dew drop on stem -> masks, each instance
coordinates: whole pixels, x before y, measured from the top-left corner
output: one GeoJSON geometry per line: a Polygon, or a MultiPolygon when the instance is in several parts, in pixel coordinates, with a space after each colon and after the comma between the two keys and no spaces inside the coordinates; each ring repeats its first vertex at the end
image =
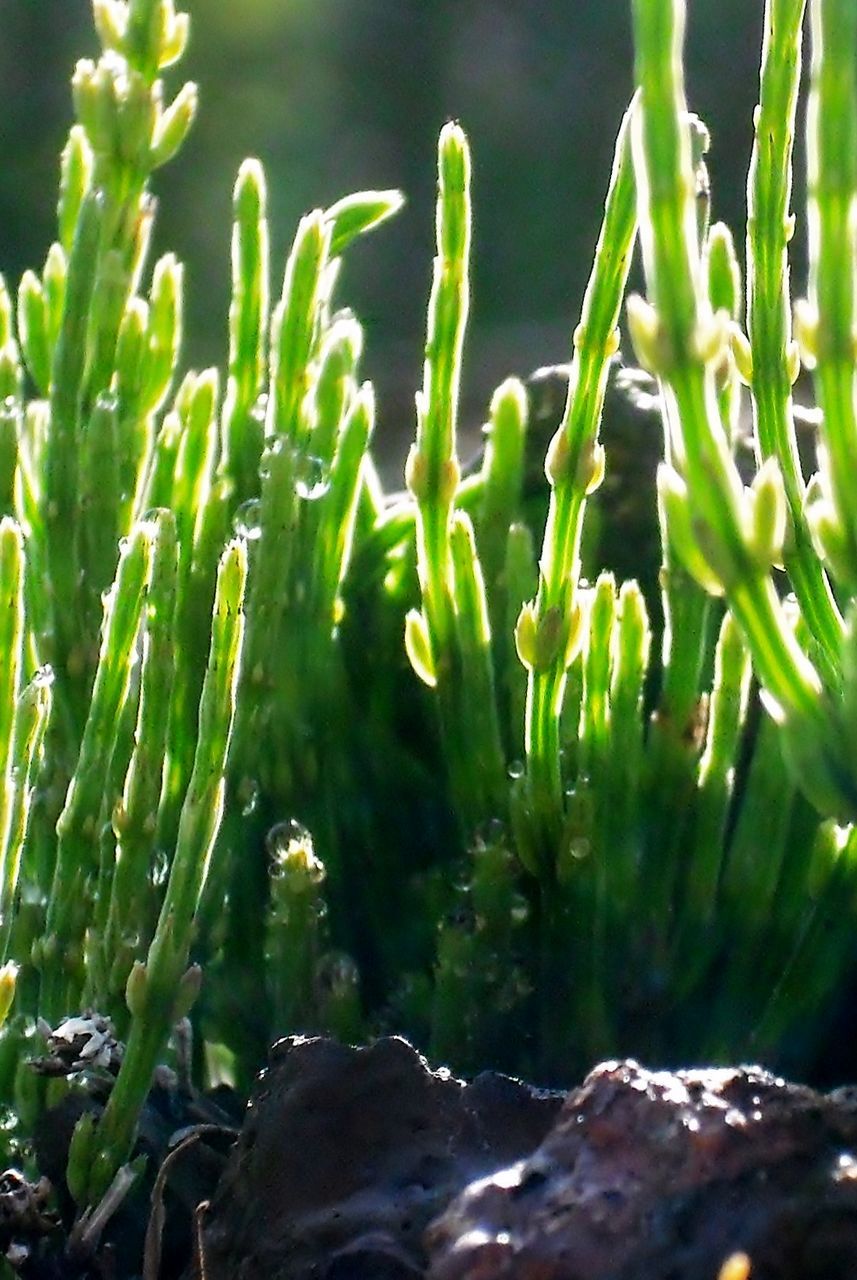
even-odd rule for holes
{"type": "Polygon", "coordinates": [[[309,455],[300,459],[298,463],[295,486],[298,496],[306,501],[316,501],[322,497],[328,492],[330,485],[329,471],[322,459],[309,455]]]}
{"type": "Polygon", "coordinates": [[[257,808],[259,797],[259,783],[254,779],[245,776],[241,781],[238,788],[238,798],[241,805],[241,816],[246,817],[251,816],[257,808]]]}
{"type": "Polygon", "coordinates": [[[315,853],[312,835],[308,829],[296,819],[290,819],[276,824],[267,832],[266,847],[271,863],[271,874],[275,877],[294,877],[293,883],[306,887],[321,884],[326,874],[324,865],[315,853]]]}
{"type": "Polygon", "coordinates": [[[267,413],[268,397],[267,393],[261,393],[256,400],[250,410],[249,416],[255,421],[264,425],[267,413]]]}
{"type": "Polygon", "coordinates": [[[510,916],[511,920],[514,925],[522,925],[528,921],[530,914],[530,905],[522,895],[515,895],[510,912],[510,916]]]}
{"type": "Polygon", "coordinates": [[[475,830],[473,843],[475,851],[480,851],[502,845],[506,839],[506,827],[501,818],[490,818],[480,823],[475,830]]]}
{"type": "Polygon", "coordinates": [[[308,828],[296,819],[292,818],[277,823],[270,828],[266,836],[266,847],[269,854],[273,859],[285,853],[292,844],[305,844],[312,845],[312,837],[308,828]]]}
{"type": "Polygon", "coordinates": [[[340,996],[349,991],[358,989],[360,978],[358,967],[352,957],[344,951],[332,951],[324,954],[319,960],[316,975],[316,982],[320,994],[336,995],[340,996]]]}
{"type": "Polygon", "coordinates": [[[232,524],[234,533],[249,542],[254,542],[260,539],[262,533],[261,522],[261,501],[257,498],[251,498],[240,505],[234,514],[232,524]]]}
{"type": "Polygon", "coordinates": [[[591,851],[590,841],[584,837],[578,837],[569,841],[566,851],[568,855],[572,860],[580,862],[586,859],[589,855],[591,851]]]}
{"type": "Polygon", "coordinates": [[[167,880],[169,872],[169,860],[166,853],[162,848],[155,852],[150,869],[150,880],[153,887],[159,889],[163,887],[167,880]]]}

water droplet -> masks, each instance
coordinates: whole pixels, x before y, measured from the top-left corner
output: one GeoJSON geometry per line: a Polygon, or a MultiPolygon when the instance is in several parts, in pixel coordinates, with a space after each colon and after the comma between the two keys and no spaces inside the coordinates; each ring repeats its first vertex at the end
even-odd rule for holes
{"type": "Polygon", "coordinates": [[[511,920],[513,924],[518,925],[525,923],[529,918],[530,914],[530,907],[527,901],[521,895],[516,895],[510,913],[511,920]]]}
{"type": "Polygon", "coordinates": [[[260,520],[261,514],[261,503],[259,499],[254,498],[246,501],[239,506],[234,514],[232,524],[234,533],[251,543],[260,539],[262,532],[260,520]]]}
{"type": "Polygon", "coordinates": [[[333,951],[324,954],[319,960],[316,973],[316,982],[320,990],[334,996],[342,996],[351,990],[356,990],[359,985],[359,970],[353,958],[345,951],[333,951]]]}
{"type": "Polygon", "coordinates": [[[258,396],[251,409],[249,416],[257,422],[264,424],[267,414],[268,394],[264,392],[258,396]]]}
{"type": "Polygon", "coordinates": [[[504,822],[498,818],[491,818],[479,824],[474,833],[474,852],[482,852],[490,848],[494,848],[505,843],[506,835],[506,828],[504,822]]]}
{"type": "Polygon", "coordinates": [[[259,465],[260,478],[263,483],[270,478],[274,461],[285,452],[292,452],[291,444],[281,436],[276,436],[268,439],[265,443],[259,465]]]}
{"type": "Polygon", "coordinates": [[[567,848],[568,856],[577,861],[582,861],[588,857],[591,851],[590,841],[584,837],[577,837],[569,841],[567,848]]]}
{"type": "Polygon", "coordinates": [[[259,797],[259,783],[254,779],[245,776],[238,785],[238,798],[241,805],[241,815],[245,817],[252,815],[257,808],[259,797]]]}
{"type": "Polygon", "coordinates": [[[507,772],[510,779],[514,781],[523,777],[525,773],[525,765],[522,760],[516,759],[509,764],[507,772]]]}
{"type": "Polygon", "coordinates": [[[307,844],[312,845],[312,836],[308,828],[296,819],[289,819],[275,824],[269,830],[266,836],[266,846],[268,853],[271,857],[277,857],[286,851],[291,844],[307,844]]]}
{"type": "Polygon", "coordinates": [[[169,861],[166,853],[163,849],[159,849],[155,852],[150,869],[150,880],[153,887],[157,889],[162,888],[165,884],[167,880],[169,872],[169,861]]]}
{"type": "Polygon", "coordinates": [[[116,412],[119,407],[119,400],[117,394],[111,391],[103,391],[97,396],[95,407],[101,411],[111,413],[116,412]]]}
{"type": "Polygon", "coordinates": [[[307,501],[314,501],[319,499],[327,493],[330,483],[328,468],[320,458],[310,455],[299,460],[298,465],[295,486],[298,496],[307,501]]]}
{"type": "Polygon", "coordinates": [[[312,836],[309,830],[296,819],[290,819],[274,825],[266,834],[266,848],[272,864],[271,871],[275,878],[288,878],[296,888],[304,888],[309,884],[319,884],[326,878],[325,866],[315,854],[312,836]]]}
{"type": "Polygon", "coordinates": [[[18,1119],[13,1109],[4,1107],[0,1111],[0,1130],[5,1134],[13,1133],[17,1130],[19,1123],[18,1119]]]}

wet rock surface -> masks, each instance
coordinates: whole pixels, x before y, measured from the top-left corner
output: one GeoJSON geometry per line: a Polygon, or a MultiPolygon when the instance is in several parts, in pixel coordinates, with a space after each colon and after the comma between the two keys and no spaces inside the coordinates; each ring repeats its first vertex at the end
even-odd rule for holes
{"type": "Polygon", "coordinates": [[[92,1254],[74,1249],[73,1206],[62,1185],[69,1137],[82,1107],[99,1110],[104,1099],[93,1090],[69,1094],[47,1114],[36,1145],[42,1179],[31,1184],[16,1175],[0,1186],[0,1251],[26,1280],[368,1280],[857,1280],[857,1088],[824,1094],[779,1080],[757,1068],[653,1073],[630,1061],[602,1064],[565,1098],[489,1072],[467,1084],[429,1066],[406,1041],[390,1037],[365,1048],[348,1048],[328,1039],[293,1037],[276,1044],[239,1130],[229,1120],[235,1098],[201,1096],[165,1082],[155,1085],[144,1113],[139,1150],[149,1154],[148,1176],[111,1220],[92,1254]]]}
{"type": "Polygon", "coordinates": [[[202,1220],[201,1249],[204,1280],[305,1280],[407,1280],[424,1275],[427,1263],[424,1241],[425,1228],[466,1185],[526,1156],[546,1136],[562,1105],[562,1095],[536,1090],[504,1076],[485,1072],[467,1086],[444,1071],[432,1071],[407,1041],[391,1036],[365,1048],[347,1048],[327,1039],[291,1037],[274,1046],[218,1190],[202,1220]]]}
{"type": "MultiPolygon", "coordinates": [[[[740,1252],[750,1259],[752,1280],[852,1280],[857,1274],[857,1091],[841,1090],[827,1096],[787,1083],[757,1069],[652,1073],[629,1061],[603,1064],[569,1095],[549,1135],[529,1157],[467,1189],[428,1230],[429,1280],[704,1280],[716,1280],[725,1261],[740,1252]]],[[[747,1274],[735,1263],[733,1274],[747,1274]]]]}
{"type": "Polygon", "coordinates": [[[390,1038],[365,1049],[348,1049],[327,1040],[291,1038],[276,1046],[204,1225],[202,1244],[205,1280],[410,1280],[716,1280],[724,1263],[741,1252],[750,1257],[752,1280],[853,1280],[857,1275],[857,1090],[825,1094],[784,1082],[756,1068],[651,1073],[633,1062],[603,1064],[564,1100],[489,1072],[466,1086],[443,1072],[433,1072],[405,1041],[390,1038]]]}

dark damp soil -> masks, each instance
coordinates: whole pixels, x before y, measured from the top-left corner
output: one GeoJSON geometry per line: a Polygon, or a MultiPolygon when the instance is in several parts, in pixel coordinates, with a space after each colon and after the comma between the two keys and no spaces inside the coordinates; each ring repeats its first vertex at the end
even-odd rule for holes
{"type": "Polygon", "coordinates": [[[9,1173],[0,1180],[0,1246],[24,1280],[461,1280],[844,1280],[857,1278],[857,1090],[813,1091],[751,1067],[653,1073],[631,1061],[604,1063],[567,1095],[541,1090],[489,1071],[466,1083],[428,1065],[407,1042],[394,1036],[357,1049],[323,1038],[289,1037],[274,1046],[245,1113],[228,1090],[202,1098],[164,1077],[151,1093],[140,1138],[153,1172],[88,1242],[70,1230],[72,1212],[62,1176],[69,1137],[80,1111],[104,1105],[97,1089],[71,1095],[43,1119],[35,1146],[44,1182],[31,1185],[9,1173]]]}

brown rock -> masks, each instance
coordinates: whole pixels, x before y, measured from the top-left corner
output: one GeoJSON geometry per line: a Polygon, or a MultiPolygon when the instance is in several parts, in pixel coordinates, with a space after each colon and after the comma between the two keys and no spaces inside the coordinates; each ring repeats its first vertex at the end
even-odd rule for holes
{"type": "Polygon", "coordinates": [[[405,1040],[387,1037],[366,1048],[347,1048],[325,1038],[290,1037],[274,1046],[217,1193],[203,1219],[202,1246],[205,1280],[410,1280],[425,1273],[423,1238],[426,1225],[470,1182],[526,1155],[543,1139],[560,1108],[563,1097],[529,1088],[507,1077],[485,1072],[468,1086],[445,1071],[433,1071],[405,1040]]]}
{"type": "Polygon", "coordinates": [[[655,1073],[628,1061],[601,1065],[569,1096],[551,1132],[532,1155],[468,1188],[427,1231],[430,1280],[637,1280],[715,1280],[727,1258],[742,1251],[749,1256],[753,1280],[854,1280],[857,1274],[857,1096],[849,1090],[826,1096],[782,1081],[757,1068],[655,1073]]]}

